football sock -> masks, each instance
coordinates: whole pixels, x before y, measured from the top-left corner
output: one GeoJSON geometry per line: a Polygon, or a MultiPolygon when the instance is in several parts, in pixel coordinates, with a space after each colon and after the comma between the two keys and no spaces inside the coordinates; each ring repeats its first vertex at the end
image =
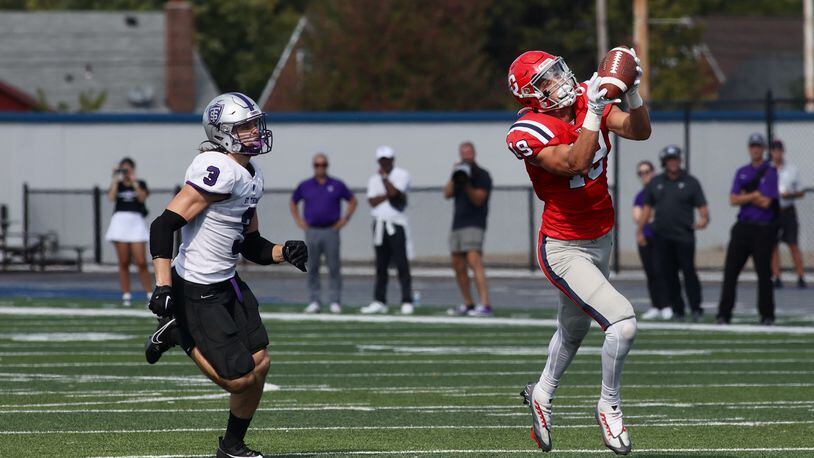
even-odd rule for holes
{"type": "Polygon", "coordinates": [[[601,400],[612,406],[617,406],[620,402],[620,391],[621,377],[624,361],[629,352],[636,335],[636,320],[634,317],[614,323],[605,330],[605,339],[602,351],[602,377],[601,400]]]}
{"type": "Polygon", "coordinates": [[[567,332],[560,324],[558,328],[551,340],[549,344],[547,362],[539,380],[539,386],[549,398],[549,403],[553,399],[555,391],[563,374],[575,356],[583,338],[587,332],[587,326],[584,331],[580,330],[571,333],[567,332]]]}
{"type": "Polygon", "coordinates": [[[244,419],[237,417],[230,411],[229,418],[226,431],[223,437],[223,446],[228,448],[236,446],[243,443],[247,430],[251,422],[252,418],[244,419]]]}

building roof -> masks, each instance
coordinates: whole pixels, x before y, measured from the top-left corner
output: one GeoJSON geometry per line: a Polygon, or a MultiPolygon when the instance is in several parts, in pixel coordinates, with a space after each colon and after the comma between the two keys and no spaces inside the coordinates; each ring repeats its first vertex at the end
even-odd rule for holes
{"type": "Polygon", "coordinates": [[[703,41],[708,47],[725,79],[718,92],[719,99],[758,99],[764,97],[767,90],[771,89],[776,97],[785,98],[794,96],[793,87],[801,82],[803,75],[803,21],[801,17],[711,16],[704,19],[703,41]]]}
{"type": "MultiPolygon", "coordinates": [[[[64,102],[72,112],[77,109],[80,93],[108,94],[100,112],[156,112],[169,111],[165,103],[165,14],[161,11],[142,12],[124,11],[107,12],[87,11],[24,12],[4,11],[0,16],[0,30],[4,31],[0,44],[0,79],[36,97],[41,93],[49,105],[55,108],[64,102]]],[[[196,109],[201,112],[218,91],[199,55],[195,51],[196,109]]]]}

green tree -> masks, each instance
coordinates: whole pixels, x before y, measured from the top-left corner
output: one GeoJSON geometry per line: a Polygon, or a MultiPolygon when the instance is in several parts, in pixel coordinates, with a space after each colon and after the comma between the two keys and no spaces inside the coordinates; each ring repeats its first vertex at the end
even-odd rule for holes
{"type": "Polygon", "coordinates": [[[321,110],[402,110],[481,109],[499,106],[495,67],[483,49],[487,39],[489,2],[484,0],[449,0],[442,2],[427,0],[404,1],[392,0],[359,0],[352,2],[337,0],[314,1],[308,11],[309,25],[306,34],[305,45],[309,55],[302,95],[305,108],[321,110]]]}

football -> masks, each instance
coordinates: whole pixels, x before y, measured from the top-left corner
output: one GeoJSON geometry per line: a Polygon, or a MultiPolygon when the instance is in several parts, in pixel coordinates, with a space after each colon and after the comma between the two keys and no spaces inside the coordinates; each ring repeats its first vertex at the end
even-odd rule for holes
{"type": "Polygon", "coordinates": [[[635,81],[637,74],[636,68],[637,66],[633,52],[629,47],[619,46],[610,50],[600,64],[598,71],[598,75],[601,79],[600,89],[607,89],[607,94],[604,96],[609,99],[615,99],[620,97],[627,92],[627,91],[635,81]]]}

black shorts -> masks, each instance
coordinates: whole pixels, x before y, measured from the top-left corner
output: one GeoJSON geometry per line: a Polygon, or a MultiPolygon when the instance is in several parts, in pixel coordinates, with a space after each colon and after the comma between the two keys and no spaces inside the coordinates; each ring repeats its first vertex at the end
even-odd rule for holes
{"type": "Polygon", "coordinates": [[[257,301],[247,284],[236,275],[233,279],[209,285],[195,283],[184,280],[172,269],[172,292],[175,305],[175,316],[180,331],[182,348],[189,355],[195,346],[222,378],[231,380],[239,378],[254,370],[253,354],[267,347],[269,342],[267,332],[260,318],[257,301]]]}
{"type": "Polygon", "coordinates": [[[798,244],[798,240],[799,224],[795,207],[791,205],[791,207],[780,209],[777,222],[778,226],[778,240],[787,244],[792,245],[798,244]]]}

